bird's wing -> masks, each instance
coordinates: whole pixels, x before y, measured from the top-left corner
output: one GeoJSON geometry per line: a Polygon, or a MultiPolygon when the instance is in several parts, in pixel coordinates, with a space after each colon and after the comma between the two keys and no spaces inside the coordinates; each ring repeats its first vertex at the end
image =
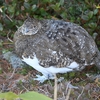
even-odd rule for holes
{"type": "MultiPolygon", "coordinates": [[[[80,26],[79,26],[76,24],[71,23],[67,22],[59,21],[53,21],[55,20],[51,21],[50,20],[49,25],[50,25],[48,30],[45,33],[44,37],[43,42],[41,42],[39,47],[42,47],[44,43],[44,47],[42,49],[44,49],[44,54],[42,55],[45,55],[46,59],[47,59],[51,60],[48,62],[52,62],[52,63],[60,66],[63,67],[69,63],[72,63],[70,62],[75,61],[80,64],[84,66],[93,64],[95,60],[97,48],[95,43],[91,36],[89,35],[87,31],[80,26]],[[57,59],[58,57],[58,61],[57,63],[57,59]],[[53,59],[48,59],[51,58],[53,59]]],[[[41,51],[43,50],[39,50],[41,51]]]]}

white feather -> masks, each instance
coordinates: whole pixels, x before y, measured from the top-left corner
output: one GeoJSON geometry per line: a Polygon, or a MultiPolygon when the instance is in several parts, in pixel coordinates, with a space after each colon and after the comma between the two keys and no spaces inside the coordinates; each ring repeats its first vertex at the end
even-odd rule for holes
{"type": "Polygon", "coordinates": [[[57,68],[53,66],[51,66],[47,68],[45,68],[40,65],[39,66],[39,61],[36,56],[35,54],[33,59],[29,57],[30,58],[26,58],[22,56],[24,58],[22,60],[27,63],[27,64],[31,66],[35,69],[43,74],[49,74],[62,73],[66,73],[72,71],[73,71],[74,68],[78,68],[80,66],[75,62],[73,62],[68,66],[61,68],[57,68]]]}
{"type": "Polygon", "coordinates": [[[26,59],[23,55],[22,58],[23,58],[22,61],[23,61],[29,65],[31,66],[38,71],[46,74],[47,72],[44,67],[40,66],[39,63],[38,59],[37,58],[35,54],[33,59],[29,57],[27,58],[26,59]]]}

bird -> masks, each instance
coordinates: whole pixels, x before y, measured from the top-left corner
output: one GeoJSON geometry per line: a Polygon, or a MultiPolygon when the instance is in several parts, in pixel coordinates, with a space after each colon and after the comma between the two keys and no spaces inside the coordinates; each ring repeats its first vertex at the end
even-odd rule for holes
{"type": "Polygon", "coordinates": [[[100,67],[100,53],[94,40],[85,29],[78,25],[74,23],[63,21],[64,20],[46,19],[40,20],[32,18],[28,18],[24,21],[23,25],[18,28],[14,35],[14,45],[16,54],[18,54],[24,62],[31,66],[35,69],[43,74],[43,76],[41,76],[37,75],[37,80],[41,82],[43,82],[49,78],[50,79],[54,79],[54,74],[61,73],[65,73],[73,71],[80,71],[84,69],[86,67],[90,65],[96,65],[99,69],[100,67]]]}
{"type": "Polygon", "coordinates": [[[96,65],[100,70],[100,53],[94,40],[89,34],[86,30],[79,25],[74,23],[68,22],[62,20],[54,19],[43,19],[41,20],[28,17],[24,22],[18,29],[15,33],[14,36],[14,46],[16,54],[22,59],[22,61],[31,66],[36,70],[42,73],[42,77],[41,75],[35,75],[38,77],[33,79],[36,80],[42,83],[47,80],[50,79],[55,79],[55,75],[59,73],[66,73],[74,71],[81,71],[86,67],[90,65],[96,65]]]}

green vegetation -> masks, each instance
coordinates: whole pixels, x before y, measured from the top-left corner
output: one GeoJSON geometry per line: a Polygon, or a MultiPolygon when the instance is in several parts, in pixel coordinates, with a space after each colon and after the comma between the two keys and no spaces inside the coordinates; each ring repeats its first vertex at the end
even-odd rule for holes
{"type": "Polygon", "coordinates": [[[62,19],[66,21],[70,21],[81,25],[82,26],[92,35],[95,33],[99,34],[98,35],[96,39],[98,46],[100,45],[100,38],[99,40],[100,34],[100,11],[99,0],[64,0],[29,0],[1,0],[0,3],[0,9],[1,13],[0,18],[0,34],[3,36],[5,36],[6,33],[7,35],[7,31],[10,30],[13,32],[9,35],[12,35],[12,37],[14,32],[15,32],[17,26],[20,26],[23,22],[28,16],[40,19],[43,18],[51,19],[52,18],[58,19],[62,19]]]}
{"type": "Polygon", "coordinates": [[[51,100],[51,99],[43,95],[36,92],[28,92],[23,94],[17,95],[16,94],[11,92],[6,92],[8,93],[0,93],[0,100],[2,99],[3,100],[51,100]]]}

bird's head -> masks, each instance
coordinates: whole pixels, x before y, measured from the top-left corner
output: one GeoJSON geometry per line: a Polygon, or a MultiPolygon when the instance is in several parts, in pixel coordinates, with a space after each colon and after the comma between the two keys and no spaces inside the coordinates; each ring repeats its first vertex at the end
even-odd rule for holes
{"type": "Polygon", "coordinates": [[[41,24],[38,20],[30,18],[26,19],[22,26],[19,28],[21,33],[24,35],[33,35],[37,33],[41,28],[41,24]]]}

